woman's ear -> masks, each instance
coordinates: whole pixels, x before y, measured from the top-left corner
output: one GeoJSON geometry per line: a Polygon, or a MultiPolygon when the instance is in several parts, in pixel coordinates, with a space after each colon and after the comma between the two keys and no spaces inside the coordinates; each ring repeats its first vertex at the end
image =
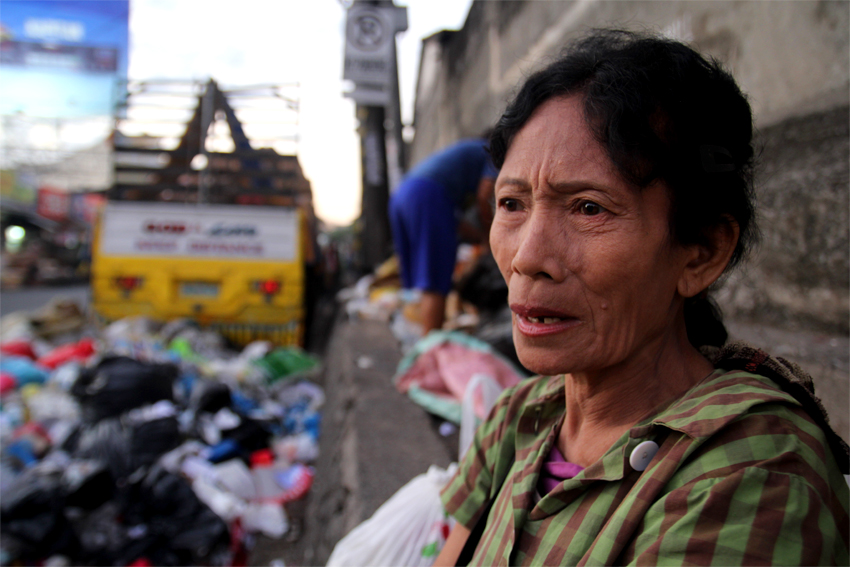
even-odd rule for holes
{"type": "Polygon", "coordinates": [[[708,242],[703,244],[694,244],[689,247],[689,259],[680,278],[677,289],[680,295],[684,297],[693,297],[706,289],[718,279],[726,268],[738,242],[740,231],[738,223],[730,216],[724,215],[724,219],[707,233],[708,242]]]}

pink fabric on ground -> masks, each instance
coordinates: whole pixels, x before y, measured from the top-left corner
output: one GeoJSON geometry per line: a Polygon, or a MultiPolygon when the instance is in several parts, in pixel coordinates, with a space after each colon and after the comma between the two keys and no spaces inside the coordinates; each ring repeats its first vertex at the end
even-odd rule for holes
{"type": "Polygon", "coordinates": [[[516,385],[521,378],[507,365],[495,356],[487,352],[477,351],[455,343],[447,342],[440,344],[418,356],[412,365],[396,382],[397,389],[402,393],[406,393],[413,384],[422,389],[438,395],[448,396],[458,401],[462,401],[468,383],[475,374],[485,374],[491,377],[504,389],[516,385]]]}

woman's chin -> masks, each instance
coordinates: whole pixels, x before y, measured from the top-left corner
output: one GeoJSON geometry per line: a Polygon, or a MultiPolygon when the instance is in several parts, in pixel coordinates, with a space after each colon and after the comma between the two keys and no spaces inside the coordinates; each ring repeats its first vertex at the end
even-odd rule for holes
{"type": "Polygon", "coordinates": [[[540,352],[541,349],[523,349],[517,348],[517,355],[524,368],[537,375],[552,376],[568,372],[567,367],[561,359],[546,352],[540,352]]]}

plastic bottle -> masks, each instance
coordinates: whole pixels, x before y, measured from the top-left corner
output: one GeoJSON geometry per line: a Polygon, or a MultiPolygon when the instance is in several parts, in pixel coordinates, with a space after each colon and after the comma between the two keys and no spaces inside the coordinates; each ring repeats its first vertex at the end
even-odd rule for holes
{"type": "Polygon", "coordinates": [[[256,493],[256,499],[265,500],[271,499],[279,495],[282,491],[276,480],[277,468],[275,465],[274,453],[268,449],[262,449],[251,454],[252,475],[254,482],[256,493]]]}

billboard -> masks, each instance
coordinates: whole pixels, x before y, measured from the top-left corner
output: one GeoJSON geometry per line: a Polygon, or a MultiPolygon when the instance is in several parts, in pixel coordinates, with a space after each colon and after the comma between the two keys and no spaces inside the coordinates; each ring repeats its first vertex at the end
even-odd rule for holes
{"type": "Polygon", "coordinates": [[[128,66],[129,0],[4,0],[0,17],[0,114],[9,115],[21,114],[41,118],[78,118],[113,114],[117,91],[117,81],[126,79],[128,66]]]}

